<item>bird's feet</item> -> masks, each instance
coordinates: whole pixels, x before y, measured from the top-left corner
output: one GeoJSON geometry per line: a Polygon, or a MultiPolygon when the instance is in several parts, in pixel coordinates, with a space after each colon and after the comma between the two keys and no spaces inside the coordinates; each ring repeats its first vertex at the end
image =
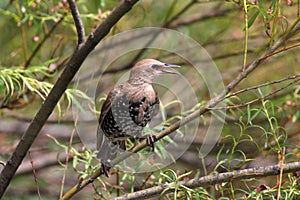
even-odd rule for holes
{"type": "Polygon", "coordinates": [[[146,138],[147,145],[151,147],[153,150],[154,152],[154,143],[158,140],[156,136],[151,134],[149,135],[147,135],[146,138]]]}
{"type": "Polygon", "coordinates": [[[154,143],[158,140],[156,136],[152,134],[148,134],[150,135],[146,135],[140,138],[140,140],[142,140],[146,139],[146,142],[149,147],[151,147],[152,151],[154,151],[154,143]]]}
{"type": "Polygon", "coordinates": [[[104,164],[104,163],[101,164],[101,168],[100,171],[101,169],[101,174],[103,174],[107,177],[109,177],[109,173],[108,175],[110,168],[109,166],[104,164]]]}

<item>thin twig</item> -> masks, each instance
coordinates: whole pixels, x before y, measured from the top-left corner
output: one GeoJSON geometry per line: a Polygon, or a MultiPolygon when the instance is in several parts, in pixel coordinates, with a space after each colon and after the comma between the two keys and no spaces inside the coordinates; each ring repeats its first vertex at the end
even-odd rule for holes
{"type": "Polygon", "coordinates": [[[198,2],[196,0],[192,0],[184,7],[175,15],[168,21],[167,21],[163,27],[169,27],[170,24],[177,19],[183,14],[187,11],[196,3],[198,2]]]}
{"type": "Polygon", "coordinates": [[[248,28],[248,12],[247,1],[245,0],[243,0],[244,14],[245,24],[245,28],[244,32],[245,32],[244,38],[245,36],[244,44],[244,48],[243,63],[242,70],[244,70],[246,66],[247,62],[247,58],[248,44],[248,34],[249,36],[248,30],[249,26],[248,28]]]}
{"type": "Polygon", "coordinates": [[[272,53],[265,56],[266,57],[260,58],[263,60],[267,59],[269,57],[273,56],[282,52],[285,52],[287,50],[298,47],[300,46],[300,43],[298,43],[287,47],[285,47],[282,49],[276,51],[272,53]]]}
{"type": "Polygon", "coordinates": [[[169,24],[168,28],[177,28],[181,26],[188,25],[204,20],[218,17],[222,17],[228,14],[233,12],[235,10],[231,9],[226,9],[222,10],[213,12],[215,11],[213,11],[209,13],[203,15],[201,12],[198,13],[185,18],[176,20],[169,24]]]}
{"type": "MultiPolygon", "coordinates": [[[[122,70],[131,68],[133,65],[135,63],[140,59],[146,50],[149,45],[154,41],[159,34],[159,32],[157,32],[157,33],[153,35],[145,45],[145,48],[142,48],[140,52],[131,60],[131,62],[124,67],[123,66],[122,70]]],[[[170,21],[166,22],[164,26],[162,27],[168,28],[169,24],[172,22],[187,11],[195,2],[195,0],[192,0],[189,4],[180,10],[170,21]]],[[[103,74],[109,73],[113,73],[114,69],[110,70],[106,70],[103,74]]],[[[118,71],[120,71],[119,69],[118,71]]]]}
{"type": "Polygon", "coordinates": [[[263,87],[271,85],[276,84],[290,80],[295,79],[300,77],[300,75],[292,75],[294,76],[289,76],[281,79],[272,81],[265,83],[250,87],[246,88],[230,94],[225,97],[227,98],[231,98],[229,97],[235,96],[242,93],[257,89],[263,87]]]}
{"type": "Polygon", "coordinates": [[[68,2],[73,18],[76,27],[78,39],[78,46],[84,42],[85,40],[85,32],[83,23],[80,17],[80,15],[78,9],[74,0],[68,0],[68,2]]]}
{"type": "Polygon", "coordinates": [[[90,34],[88,38],[79,48],[72,56],[66,65],[62,73],[51,90],[48,96],[37,113],[19,142],[15,150],[12,154],[10,158],[1,172],[0,177],[0,198],[2,197],[15,173],[20,165],[41,129],[46,122],[50,115],[53,111],[61,97],[67,88],[68,84],[69,84],[84,61],[89,54],[102,39],[108,34],[111,29],[126,13],[130,11],[133,6],[139,1],[137,0],[123,0],[110,14],[107,18],[104,19],[94,31],[90,34]]]}
{"type": "Polygon", "coordinates": [[[47,39],[51,36],[53,32],[57,27],[63,20],[65,16],[64,14],[51,28],[47,34],[46,32],[46,34],[41,41],[36,47],[30,56],[27,60],[24,65],[24,69],[25,69],[30,65],[32,60],[36,55],[37,53],[41,48],[47,39]]]}
{"type": "Polygon", "coordinates": [[[30,162],[31,164],[32,170],[34,177],[34,179],[36,186],[39,199],[41,199],[41,196],[39,188],[37,176],[33,161],[31,154],[30,150],[29,152],[28,150],[30,162]]]}
{"type": "Polygon", "coordinates": [[[234,109],[247,106],[259,101],[268,99],[279,92],[283,90],[300,81],[300,79],[297,79],[284,86],[268,94],[253,100],[249,101],[245,103],[229,106],[223,107],[216,107],[210,109],[212,110],[222,110],[226,109],[226,110],[230,109],[234,109]]]}
{"type": "MultiPolygon", "coordinates": [[[[113,69],[109,69],[104,71],[100,68],[95,72],[93,72],[93,76],[96,77],[106,74],[112,74],[126,70],[131,68],[136,61],[141,57],[146,49],[144,47],[128,64],[124,65],[121,67],[113,69]]],[[[192,18],[193,20],[190,21],[190,23],[195,23],[199,21],[203,21],[208,20],[215,17],[224,16],[226,12],[227,13],[231,10],[222,10],[220,11],[204,15],[199,15],[195,16],[193,15],[186,18],[188,19],[192,18]]],[[[187,8],[190,8],[190,5],[186,5],[188,6],[181,9],[176,16],[178,17],[173,18],[162,27],[166,28],[170,28],[174,29],[178,27],[178,26],[187,25],[189,22],[186,22],[186,24],[181,24],[181,20],[176,21],[176,19],[186,11],[187,11],[187,8]]],[[[116,46],[119,45],[123,45],[134,40],[140,39],[138,38],[140,37],[144,37],[148,34],[151,35],[154,33],[150,32],[149,33],[143,34],[140,35],[134,38],[130,38],[127,40],[123,40],[115,44],[116,46]]],[[[220,59],[227,58],[230,56],[235,56],[240,54],[242,52],[237,52],[235,53],[222,55],[214,57],[213,59],[220,59]]],[[[81,81],[90,80],[91,75],[89,74],[88,74],[79,78],[77,81],[81,81]]],[[[110,46],[103,46],[100,51],[104,51],[108,48],[110,48],[110,46]]],[[[252,53],[252,50],[248,50],[248,53],[252,53]]],[[[206,62],[206,60],[201,60],[201,62],[206,62]]],[[[96,49],[95,53],[99,53],[96,49]]],[[[156,37],[153,37],[153,42],[155,38],[156,37]]],[[[198,1],[195,2],[199,3],[198,1]]],[[[185,21],[186,19],[182,20],[185,21]]]]}
{"type": "MultiPolygon", "coordinates": [[[[201,115],[209,111],[216,106],[221,102],[226,99],[226,95],[230,93],[233,89],[262,63],[266,59],[262,59],[267,55],[272,53],[282,45],[291,37],[295,34],[300,30],[300,26],[295,26],[295,28],[291,30],[289,35],[281,38],[261,55],[260,57],[255,60],[244,70],[234,79],[230,82],[220,94],[214,98],[211,99],[205,106],[185,117],[180,121],[178,121],[173,124],[157,134],[157,141],[163,138],[189,122],[197,118],[201,115]]],[[[62,200],[70,199],[74,195],[80,191],[85,187],[91,183],[100,176],[103,174],[99,168],[92,176],[88,178],[81,181],[70,189],[61,199],[62,200]]],[[[148,146],[145,140],[135,146],[131,152],[126,152],[112,161],[111,165],[114,166],[129,157],[133,154],[147,147],[148,146]]]]}
{"type": "MultiPolygon", "coordinates": [[[[272,165],[262,167],[258,167],[240,170],[236,170],[231,172],[227,172],[223,173],[210,175],[201,177],[197,179],[192,179],[185,181],[180,181],[176,183],[174,182],[162,184],[158,186],[153,187],[135,192],[123,195],[116,198],[113,200],[125,200],[144,199],[160,195],[164,191],[169,188],[181,186],[181,185],[190,188],[195,188],[203,186],[213,185],[219,183],[227,182],[230,180],[248,179],[254,177],[263,177],[280,174],[281,168],[280,164],[272,165]]],[[[294,163],[282,164],[282,172],[286,173],[298,171],[300,170],[300,162],[292,162],[294,163]]],[[[165,192],[170,192],[173,190],[169,190],[165,192]]]]}
{"type": "Polygon", "coordinates": [[[281,189],[283,176],[284,170],[285,157],[286,148],[284,147],[283,146],[282,153],[283,154],[278,154],[279,159],[279,163],[278,164],[280,168],[279,178],[278,189],[277,196],[277,200],[282,199],[280,198],[281,196],[281,189]]]}
{"type": "Polygon", "coordinates": [[[71,135],[68,146],[68,149],[67,147],[65,154],[66,152],[65,166],[63,175],[61,183],[60,194],[60,199],[63,196],[65,180],[68,167],[69,161],[70,159],[71,161],[70,155],[71,149],[73,142],[74,135],[76,131],[76,128],[75,128],[77,125],[78,120],[78,116],[77,116],[74,123],[74,127],[72,132],[71,135]]]}
{"type": "MultiPolygon", "coordinates": [[[[64,163],[66,160],[67,154],[63,153],[62,153],[58,155],[57,152],[52,152],[54,153],[46,153],[42,155],[41,155],[35,159],[34,167],[36,172],[50,167],[55,166],[59,163],[64,163]]],[[[15,175],[16,176],[21,176],[30,174],[32,171],[32,167],[29,161],[25,160],[27,161],[24,161],[17,171],[15,175]]],[[[69,161],[73,159],[74,158],[69,156],[69,161]]]]}

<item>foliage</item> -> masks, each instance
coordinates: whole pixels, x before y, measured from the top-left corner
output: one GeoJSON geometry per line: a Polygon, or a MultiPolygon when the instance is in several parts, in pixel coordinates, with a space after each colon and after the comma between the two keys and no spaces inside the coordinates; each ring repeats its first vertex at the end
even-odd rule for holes
{"type": "MultiPolygon", "coordinates": [[[[88,190],[82,189],[84,194],[100,199],[110,198],[156,186],[166,185],[164,191],[159,195],[160,199],[280,199],[295,199],[300,195],[299,180],[299,173],[280,174],[276,177],[260,178],[255,177],[241,180],[229,180],[220,184],[208,185],[203,187],[193,188],[180,184],[182,180],[196,179],[206,175],[210,175],[269,164],[282,164],[299,160],[299,121],[300,115],[299,58],[299,34],[286,41],[283,47],[271,55],[265,55],[265,59],[259,60],[261,67],[255,70],[230,93],[226,95],[226,113],[218,105],[200,117],[199,134],[182,159],[176,160],[164,147],[170,143],[175,150],[180,147],[180,142],[169,135],[155,144],[155,155],[163,159],[168,158],[173,159],[173,164],[166,168],[161,168],[161,163],[153,163],[158,171],[141,174],[133,174],[112,169],[109,180],[102,176],[93,181],[93,194],[88,190]],[[212,115],[217,116],[218,113],[226,116],[224,129],[217,145],[207,157],[203,158],[199,149],[203,138],[202,133],[207,129],[212,115]]],[[[289,35],[291,29],[299,24],[299,10],[293,1],[264,1],[233,0],[229,1],[207,1],[197,0],[183,1],[173,0],[161,1],[145,0],[138,3],[133,10],[123,17],[111,31],[109,35],[140,27],[155,26],[174,29],[192,37],[207,50],[223,75],[225,84],[230,83],[240,71],[244,71],[250,63],[267,50],[283,36],[289,35]]],[[[46,1],[34,0],[23,1],[15,0],[0,1],[0,27],[2,31],[0,38],[2,49],[0,53],[0,109],[1,121],[5,122],[8,117],[19,122],[18,118],[14,119],[14,115],[7,114],[6,110],[28,117],[46,98],[63,69],[65,63],[76,48],[77,34],[68,2],[57,0],[46,1]]],[[[161,103],[161,111],[162,121],[153,128],[146,127],[144,133],[157,134],[194,112],[204,107],[212,94],[200,82],[195,82],[189,62],[172,54],[158,50],[146,49],[123,56],[109,67],[97,89],[105,93],[114,85],[121,73],[127,69],[126,65],[136,58],[152,57],[181,64],[184,76],[191,81],[199,101],[189,109],[185,109],[186,103],[171,99],[167,104],[161,103]],[[181,113],[177,113],[175,107],[182,108],[181,113]]],[[[99,171],[100,165],[96,157],[96,152],[72,141],[74,139],[51,135],[46,148],[43,139],[37,141],[37,150],[47,148],[47,152],[58,152],[62,150],[69,155],[69,163],[59,162],[60,168],[67,169],[72,168],[72,174],[60,173],[51,184],[56,186],[63,175],[77,178],[78,185],[99,171]]],[[[78,8],[87,34],[108,16],[119,2],[108,0],[95,1],[77,0],[76,4],[78,8]]],[[[70,85],[57,107],[55,122],[61,121],[60,128],[66,126],[77,129],[76,122],[70,126],[71,105],[75,105],[81,112],[85,110],[80,100],[87,100],[91,105],[92,112],[96,113],[93,100],[83,91],[77,89],[70,85]],[[64,111],[66,117],[61,116],[64,111]]],[[[42,194],[53,194],[56,198],[59,188],[64,194],[64,185],[75,183],[62,181],[58,188],[42,188],[42,194]]],[[[8,134],[3,137],[0,129],[0,137],[10,142],[0,146],[0,150],[4,152],[14,139],[8,134]]],[[[182,141],[188,133],[186,126],[174,132],[182,141]]],[[[127,140],[127,149],[133,149],[140,141],[127,140]]],[[[8,198],[17,196],[12,188],[7,194],[8,198]]],[[[38,179],[48,180],[49,174],[38,175],[38,179]]],[[[138,153],[143,156],[150,152],[147,148],[138,153]]],[[[0,165],[5,163],[6,157],[1,155],[0,165]]],[[[101,93],[101,98],[95,101],[103,101],[107,95],[101,93]]],[[[135,167],[140,169],[146,160],[135,167]]],[[[31,167],[34,169],[35,159],[31,167]]]]}
{"type": "MultiPolygon", "coordinates": [[[[0,106],[3,107],[8,106],[10,102],[13,102],[18,99],[23,98],[27,104],[30,102],[27,97],[30,93],[34,93],[44,100],[46,98],[53,86],[54,85],[46,81],[42,81],[38,80],[52,77],[56,74],[51,73],[47,67],[44,66],[52,63],[56,61],[56,59],[48,61],[41,66],[34,66],[27,69],[23,69],[19,67],[8,68],[0,67],[0,92],[1,102],[0,106]]],[[[85,99],[92,102],[90,98],[86,94],[79,90],[75,89],[67,89],[65,94],[67,101],[67,105],[66,110],[69,110],[73,102],[78,108],[82,109],[82,107],[76,98],[85,99]]],[[[60,104],[57,105],[59,113],[61,113],[61,108],[60,104]]]]}
{"type": "Polygon", "coordinates": [[[1,99],[3,99],[2,106],[4,106],[14,99],[17,99],[26,94],[27,90],[28,91],[35,93],[43,99],[46,97],[50,90],[48,82],[43,82],[36,79],[38,77],[50,77],[52,76],[49,71],[45,65],[43,66],[35,66],[28,69],[23,69],[20,67],[9,68],[1,67],[0,70],[0,77],[1,81],[0,83],[1,99]]]}

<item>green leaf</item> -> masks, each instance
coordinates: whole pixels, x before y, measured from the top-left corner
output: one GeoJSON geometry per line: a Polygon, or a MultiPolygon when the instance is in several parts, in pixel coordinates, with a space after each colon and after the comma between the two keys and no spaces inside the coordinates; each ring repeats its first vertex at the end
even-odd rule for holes
{"type": "Polygon", "coordinates": [[[260,13],[259,11],[256,11],[250,19],[249,18],[248,24],[248,28],[250,28],[253,24],[260,13]]]}

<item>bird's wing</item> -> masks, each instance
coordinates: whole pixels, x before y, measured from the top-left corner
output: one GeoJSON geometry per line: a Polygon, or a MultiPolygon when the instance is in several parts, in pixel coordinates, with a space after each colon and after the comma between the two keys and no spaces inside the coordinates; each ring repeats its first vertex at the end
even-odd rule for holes
{"type": "Polygon", "coordinates": [[[105,117],[108,113],[112,107],[112,102],[114,102],[119,96],[120,98],[121,92],[121,88],[125,87],[123,85],[122,83],[119,87],[116,87],[110,91],[105,101],[102,106],[101,113],[99,119],[99,124],[101,125],[105,117]]]}
{"type": "Polygon", "coordinates": [[[132,117],[133,121],[138,125],[144,127],[151,119],[157,112],[158,108],[159,100],[155,91],[152,87],[148,86],[143,88],[142,88],[132,95],[131,94],[132,97],[129,102],[129,112],[132,117]]]}
{"type": "MultiPolygon", "coordinates": [[[[119,97],[121,93],[120,89],[124,87],[122,86],[118,86],[120,87],[116,87],[110,91],[105,101],[102,106],[101,113],[99,119],[99,123],[97,133],[97,150],[99,150],[97,157],[101,159],[106,165],[110,165],[108,163],[116,157],[118,146],[115,142],[110,141],[110,140],[103,131],[101,127],[103,121],[112,108],[112,105],[115,100],[119,97]]],[[[119,144],[120,148],[124,149],[125,147],[125,143],[121,141],[119,144]]]]}

